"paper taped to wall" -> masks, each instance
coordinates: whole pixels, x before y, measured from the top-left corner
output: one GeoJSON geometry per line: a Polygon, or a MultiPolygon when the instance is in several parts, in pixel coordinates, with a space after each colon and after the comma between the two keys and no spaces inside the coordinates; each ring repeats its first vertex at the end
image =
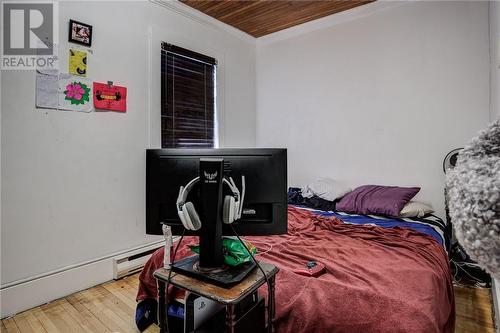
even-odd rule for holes
{"type": "Polygon", "coordinates": [[[80,76],[85,77],[87,76],[87,61],[88,59],[87,52],[74,49],[69,49],[69,62],[68,60],[69,68],[69,73],[71,74],[80,76]]]}
{"type": "Polygon", "coordinates": [[[36,75],[36,101],[35,103],[37,108],[41,108],[58,109],[58,74],[59,74],[57,70],[37,70],[36,75]]]}
{"type": "Polygon", "coordinates": [[[66,73],[60,73],[55,70],[48,70],[44,71],[40,70],[36,72],[36,101],[35,103],[37,108],[51,109],[72,111],[91,112],[93,108],[92,105],[92,82],[88,79],[66,73]]]}
{"type": "Polygon", "coordinates": [[[92,82],[88,79],[71,75],[72,74],[62,73],[59,76],[59,89],[58,108],[62,110],[88,112],[92,112],[92,102],[90,98],[92,95],[92,82]]]}
{"type": "Polygon", "coordinates": [[[107,110],[122,112],[126,112],[127,87],[125,87],[102,83],[94,82],[94,105],[96,109],[107,110]]]}

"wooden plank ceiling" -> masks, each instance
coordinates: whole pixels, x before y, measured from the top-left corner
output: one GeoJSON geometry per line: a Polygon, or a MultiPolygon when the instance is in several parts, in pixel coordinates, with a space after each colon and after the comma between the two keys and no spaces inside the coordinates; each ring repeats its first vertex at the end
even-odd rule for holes
{"type": "Polygon", "coordinates": [[[352,0],[346,1],[332,0],[328,1],[320,0],[315,1],[303,0],[288,1],[276,0],[179,0],[185,4],[206,14],[247,33],[257,38],[272,33],[297,25],[356,7],[369,3],[375,0],[352,0]]]}

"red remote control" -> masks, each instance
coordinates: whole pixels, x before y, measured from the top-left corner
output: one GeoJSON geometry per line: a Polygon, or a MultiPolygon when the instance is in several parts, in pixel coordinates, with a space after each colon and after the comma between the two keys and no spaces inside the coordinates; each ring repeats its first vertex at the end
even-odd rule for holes
{"type": "Polygon", "coordinates": [[[321,263],[319,263],[315,261],[310,261],[303,267],[305,268],[301,269],[294,270],[294,272],[300,275],[307,276],[317,277],[325,272],[325,265],[321,263]]]}

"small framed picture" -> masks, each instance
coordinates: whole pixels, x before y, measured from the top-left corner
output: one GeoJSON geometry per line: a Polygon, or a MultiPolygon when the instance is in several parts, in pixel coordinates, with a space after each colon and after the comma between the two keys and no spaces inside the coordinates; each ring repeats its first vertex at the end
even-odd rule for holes
{"type": "Polygon", "coordinates": [[[80,44],[85,46],[90,47],[92,42],[92,26],[87,24],[72,20],[69,20],[69,28],[68,41],[74,43],[80,44]]]}

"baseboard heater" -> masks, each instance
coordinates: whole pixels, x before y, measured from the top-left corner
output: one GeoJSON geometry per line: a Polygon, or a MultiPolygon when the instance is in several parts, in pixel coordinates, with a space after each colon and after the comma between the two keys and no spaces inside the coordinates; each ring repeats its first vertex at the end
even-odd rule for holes
{"type": "Polygon", "coordinates": [[[128,252],[119,256],[113,258],[113,277],[115,280],[120,279],[124,277],[141,271],[145,264],[156,250],[164,246],[165,245],[161,243],[157,243],[137,250],[128,252]]]}

